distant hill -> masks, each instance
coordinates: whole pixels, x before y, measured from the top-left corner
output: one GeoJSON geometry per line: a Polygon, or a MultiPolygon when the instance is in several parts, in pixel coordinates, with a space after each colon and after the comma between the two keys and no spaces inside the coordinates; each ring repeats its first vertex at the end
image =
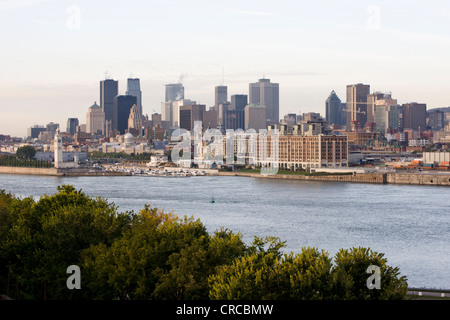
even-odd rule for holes
{"type": "Polygon", "coordinates": [[[435,111],[438,110],[444,112],[450,112],[450,107],[444,107],[442,108],[438,108],[428,109],[427,112],[435,111]]]}

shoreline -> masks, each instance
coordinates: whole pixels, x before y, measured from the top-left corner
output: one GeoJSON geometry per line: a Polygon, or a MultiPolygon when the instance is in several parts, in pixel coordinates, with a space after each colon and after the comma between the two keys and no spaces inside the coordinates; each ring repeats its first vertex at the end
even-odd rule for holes
{"type": "MultiPolygon", "coordinates": [[[[402,173],[398,172],[394,173],[356,173],[352,175],[341,175],[337,174],[323,175],[306,175],[286,174],[264,175],[260,173],[248,172],[223,172],[218,171],[214,172],[210,172],[204,176],[235,176],[256,178],[290,180],[313,181],[323,181],[353,183],[380,184],[415,185],[434,186],[450,186],[450,173],[402,173]]],[[[133,174],[125,172],[111,172],[96,170],[79,168],[73,169],[39,168],[13,167],[0,166],[0,174],[38,175],[47,176],[67,177],[88,176],[133,176],[133,174]]]]}
{"type": "Polygon", "coordinates": [[[414,185],[435,186],[450,186],[450,174],[416,173],[358,173],[351,175],[320,175],[316,176],[312,175],[279,174],[271,175],[263,175],[259,173],[227,172],[219,172],[218,175],[225,176],[238,176],[258,178],[271,179],[299,180],[308,181],[325,181],[338,182],[357,183],[380,184],[414,185]]]}

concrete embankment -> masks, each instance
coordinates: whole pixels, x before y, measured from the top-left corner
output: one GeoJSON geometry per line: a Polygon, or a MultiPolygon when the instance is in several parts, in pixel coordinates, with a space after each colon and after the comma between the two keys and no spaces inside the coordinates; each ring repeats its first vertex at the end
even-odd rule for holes
{"type": "Polygon", "coordinates": [[[55,168],[34,168],[20,167],[16,167],[0,166],[0,173],[9,174],[14,174],[35,175],[58,176],[58,170],[55,168]]]}
{"type": "Polygon", "coordinates": [[[418,185],[441,186],[450,186],[450,174],[436,173],[438,174],[427,173],[429,174],[422,173],[418,174],[414,173],[393,173],[391,174],[387,174],[387,178],[386,180],[388,184],[401,184],[418,185]]]}
{"type": "Polygon", "coordinates": [[[306,175],[286,174],[262,175],[259,173],[235,172],[220,172],[219,175],[224,176],[238,176],[258,178],[279,179],[293,180],[316,181],[348,182],[353,183],[389,184],[427,185],[434,186],[450,186],[450,174],[445,174],[439,173],[435,174],[429,173],[431,174],[399,173],[365,173],[350,175],[306,175]]]}
{"type": "Polygon", "coordinates": [[[86,169],[80,168],[67,169],[47,168],[36,168],[18,167],[14,167],[0,166],[0,174],[15,174],[32,175],[55,176],[102,176],[115,175],[113,176],[122,175],[132,175],[125,173],[112,173],[100,171],[94,171],[86,169]]]}
{"type": "Polygon", "coordinates": [[[386,184],[386,178],[385,174],[365,174],[343,175],[312,175],[290,174],[282,174],[266,175],[262,175],[258,173],[234,172],[220,172],[219,175],[226,176],[240,176],[258,178],[278,179],[293,180],[318,181],[349,182],[358,183],[386,184]]]}
{"type": "MultiPolygon", "coordinates": [[[[315,181],[347,182],[354,183],[387,184],[419,185],[440,186],[450,186],[450,173],[362,173],[358,173],[351,175],[339,175],[335,174],[327,175],[312,175],[290,174],[263,175],[259,173],[249,172],[220,172],[212,175],[227,176],[237,176],[259,178],[292,180],[315,181]]],[[[10,167],[0,166],[0,174],[15,174],[32,175],[55,176],[128,176],[132,174],[123,172],[111,172],[87,170],[82,168],[72,169],[40,168],[10,167]]]]}

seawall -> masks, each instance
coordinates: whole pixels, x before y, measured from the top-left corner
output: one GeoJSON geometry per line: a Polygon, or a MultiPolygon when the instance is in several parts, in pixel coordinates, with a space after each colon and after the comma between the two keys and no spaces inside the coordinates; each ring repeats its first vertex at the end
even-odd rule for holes
{"type": "Polygon", "coordinates": [[[36,168],[20,167],[16,167],[0,166],[0,173],[9,174],[14,174],[35,175],[58,176],[58,169],[54,168],[36,168]]]}
{"type": "MultiPolygon", "coordinates": [[[[218,172],[217,175],[222,176],[237,176],[257,178],[293,180],[314,181],[325,181],[340,182],[359,183],[382,184],[424,185],[433,186],[450,186],[450,173],[366,173],[358,173],[351,175],[312,175],[288,174],[263,175],[259,173],[241,172],[218,172]]],[[[15,174],[32,175],[55,176],[128,176],[130,173],[94,171],[81,168],[73,169],[39,168],[13,167],[0,166],[0,174],[15,174]]]]}
{"type": "Polygon", "coordinates": [[[382,184],[386,184],[386,178],[385,174],[365,174],[343,175],[309,175],[284,174],[266,175],[262,175],[258,173],[232,172],[219,172],[219,175],[226,176],[240,176],[257,178],[278,179],[293,180],[316,181],[323,181],[344,182],[361,183],[382,184]]]}
{"type": "Polygon", "coordinates": [[[407,173],[393,173],[391,174],[387,174],[387,183],[392,184],[401,184],[418,185],[441,186],[450,186],[450,174],[427,174],[421,173],[423,174],[407,173]]]}
{"type": "Polygon", "coordinates": [[[93,171],[81,168],[66,169],[48,168],[36,168],[20,167],[16,167],[0,166],[0,174],[15,174],[32,175],[55,176],[109,176],[128,175],[132,174],[122,173],[118,172],[118,173],[98,171],[93,171]]]}
{"type": "Polygon", "coordinates": [[[224,176],[238,176],[258,178],[295,180],[314,181],[324,181],[341,182],[360,183],[383,184],[424,185],[435,186],[450,186],[450,174],[444,174],[440,173],[436,174],[429,174],[423,173],[419,174],[411,173],[365,173],[350,175],[343,175],[311,176],[290,174],[262,175],[258,173],[234,172],[219,172],[219,175],[224,176]]]}

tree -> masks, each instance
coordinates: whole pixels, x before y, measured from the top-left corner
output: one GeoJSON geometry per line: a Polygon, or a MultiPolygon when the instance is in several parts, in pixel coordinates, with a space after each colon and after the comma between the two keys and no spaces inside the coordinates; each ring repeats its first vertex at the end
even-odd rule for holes
{"type": "Polygon", "coordinates": [[[36,154],[36,149],[30,145],[24,145],[26,146],[19,147],[16,152],[16,157],[19,159],[24,159],[29,160],[33,159],[36,154]]]}
{"type": "Polygon", "coordinates": [[[208,277],[216,272],[216,270],[222,266],[230,264],[237,259],[242,257],[246,249],[246,245],[242,240],[240,234],[235,234],[225,228],[215,232],[213,236],[202,236],[195,241],[189,246],[183,249],[178,253],[174,253],[169,256],[168,263],[171,269],[161,275],[153,295],[157,299],[172,299],[205,300],[209,298],[208,277]]]}
{"type": "Polygon", "coordinates": [[[277,278],[276,269],[278,266],[280,257],[282,256],[280,249],[284,247],[285,243],[274,237],[261,238],[255,237],[252,245],[247,249],[247,253],[240,259],[235,260],[232,265],[225,265],[220,267],[217,272],[209,277],[209,283],[210,289],[209,298],[215,300],[247,300],[276,299],[283,288],[283,284],[279,283],[277,278]]]}
{"type": "Polygon", "coordinates": [[[399,300],[405,297],[407,290],[407,280],[405,276],[400,276],[399,268],[389,266],[383,253],[374,252],[369,248],[357,247],[359,248],[342,249],[337,252],[335,256],[335,266],[333,270],[333,274],[342,274],[346,275],[351,284],[347,289],[348,298],[358,300],[399,300]],[[368,273],[367,270],[370,266],[374,266],[380,270],[379,278],[380,282],[380,288],[369,289],[367,282],[372,273],[368,273]]]}
{"type": "Polygon", "coordinates": [[[301,253],[296,255],[292,253],[281,256],[277,242],[272,242],[269,250],[261,250],[261,239],[257,239],[252,251],[231,265],[223,266],[213,275],[209,277],[210,299],[271,300],[277,299],[312,300],[353,300],[402,299],[406,296],[407,286],[406,277],[399,277],[399,269],[387,266],[387,261],[382,254],[375,253],[367,248],[353,248],[349,250],[340,250],[336,256],[336,265],[333,265],[332,260],[324,250],[320,251],[316,248],[302,248],[301,253]],[[380,289],[370,289],[367,283],[371,275],[366,272],[370,265],[380,266],[382,285],[380,289]]]}
{"type": "Polygon", "coordinates": [[[99,243],[110,245],[124,230],[127,225],[128,214],[116,214],[116,208],[101,198],[91,198],[69,186],[61,186],[55,195],[42,197],[36,202],[29,200],[20,205],[10,206],[10,226],[8,232],[3,237],[5,241],[1,248],[0,255],[6,264],[6,274],[1,274],[15,284],[15,298],[36,299],[66,299],[81,298],[85,291],[71,291],[66,289],[67,267],[74,264],[79,266],[81,251],[99,243]]]}

